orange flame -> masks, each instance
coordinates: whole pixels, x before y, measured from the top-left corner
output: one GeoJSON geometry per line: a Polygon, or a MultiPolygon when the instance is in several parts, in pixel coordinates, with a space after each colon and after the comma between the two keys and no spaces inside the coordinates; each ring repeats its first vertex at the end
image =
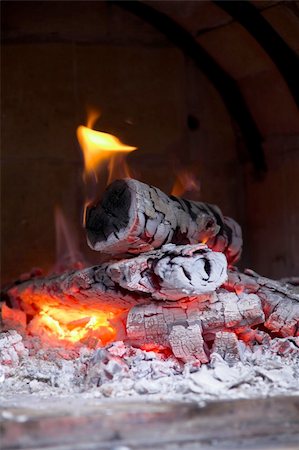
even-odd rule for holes
{"type": "Polygon", "coordinates": [[[56,205],[54,215],[55,223],[56,245],[56,261],[51,273],[62,273],[66,271],[66,270],[79,269],[83,268],[86,264],[84,258],[79,249],[79,244],[77,236],[74,229],[69,221],[65,216],[61,208],[56,205]]]}
{"type": "Polygon", "coordinates": [[[193,173],[191,171],[187,170],[181,170],[177,175],[174,184],[172,188],[171,195],[177,196],[181,196],[187,192],[199,192],[200,190],[200,184],[193,173]]]}
{"type": "Polygon", "coordinates": [[[42,327],[48,334],[50,338],[51,335],[60,340],[64,340],[73,343],[81,341],[92,335],[93,336],[98,338],[102,344],[106,344],[114,339],[116,335],[116,330],[111,326],[110,322],[115,316],[115,314],[107,311],[95,310],[71,309],[60,305],[57,307],[43,306],[30,325],[30,331],[36,330],[35,334],[39,334],[38,331],[42,327]]]}
{"type": "Polygon", "coordinates": [[[62,346],[72,348],[78,343],[84,344],[92,348],[104,345],[117,339],[123,332],[123,322],[125,319],[126,309],[116,305],[108,309],[106,305],[101,306],[98,298],[95,303],[90,299],[90,303],[85,303],[81,304],[73,300],[71,295],[60,300],[59,294],[56,296],[46,293],[34,292],[31,286],[22,293],[18,299],[18,309],[11,308],[6,305],[2,308],[2,315],[3,323],[10,328],[19,329],[34,336],[38,336],[46,345],[55,346],[62,346]]]}
{"type": "Polygon", "coordinates": [[[53,302],[53,298],[47,295],[23,293],[22,299],[22,303],[24,310],[12,309],[5,305],[2,311],[2,317],[4,324],[25,331],[34,336],[39,336],[45,343],[56,346],[60,341],[65,346],[71,347],[75,344],[80,342],[88,345],[95,342],[97,346],[104,345],[116,339],[119,332],[122,328],[122,316],[124,313],[124,309],[115,309],[111,311],[76,304],[73,306],[53,302]],[[27,313],[32,317],[27,326],[26,319],[27,313]]]}
{"type": "MultiPolygon", "coordinates": [[[[120,154],[124,155],[137,149],[137,147],[129,146],[121,142],[116,136],[106,133],[98,131],[92,129],[92,127],[99,116],[99,112],[93,110],[88,113],[87,126],[79,126],[77,129],[77,137],[83,153],[85,169],[85,175],[93,174],[97,179],[97,172],[100,168],[103,162],[108,160],[110,161],[109,168],[109,182],[114,178],[113,173],[116,169],[119,171],[119,166],[124,166],[124,158],[119,156],[120,154]]],[[[121,176],[127,176],[126,170],[123,169],[121,176]]]]}
{"type": "Polygon", "coordinates": [[[92,129],[93,129],[96,122],[99,118],[101,114],[100,111],[97,110],[89,107],[88,110],[87,114],[87,118],[86,127],[92,129]]]}

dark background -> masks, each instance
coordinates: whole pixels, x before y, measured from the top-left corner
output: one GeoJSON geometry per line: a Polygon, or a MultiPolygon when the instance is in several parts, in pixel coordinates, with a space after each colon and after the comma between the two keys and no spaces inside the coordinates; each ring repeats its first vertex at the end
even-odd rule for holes
{"type": "Polygon", "coordinates": [[[242,225],[244,234],[244,253],[241,266],[248,266],[265,275],[275,277],[299,275],[299,157],[298,71],[299,27],[298,2],[257,1],[253,2],[168,1],[140,2],[62,2],[22,2],[2,1],[2,141],[1,164],[2,171],[1,230],[2,283],[11,280],[32,267],[51,268],[55,261],[54,207],[59,205],[73,226],[80,247],[86,258],[96,260],[87,249],[81,224],[84,190],[82,179],[82,159],[75,135],[76,126],[86,123],[86,105],[96,106],[103,114],[94,128],[115,134],[127,144],[138,146],[140,150],[129,156],[129,163],[140,180],[154,184],[169,193],[179,167],[193,170],[201,184],[200,200],[218,204],[226,215],[234,217],[242,225]]]}

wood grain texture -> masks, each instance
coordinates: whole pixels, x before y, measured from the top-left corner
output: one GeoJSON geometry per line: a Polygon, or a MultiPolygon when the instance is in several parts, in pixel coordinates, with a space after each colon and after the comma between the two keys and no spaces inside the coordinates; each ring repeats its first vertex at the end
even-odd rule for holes
{"type": "Polygon", "coordinates": [[[140,253],[158,248],[167,243],[184,244],[196,244],[200,242],[206,242],[208,246],[217,251],[224,252],[230,264],[240,258],[242,244],[242,234],[240,226],[231,218],[225,218],[217,206],[167,195],[157,188],[132,179],[115,180],[107,189],[101,201],[87,208],[85,221],[87,238],[90,247],[95,250],[110,254],[140,253]]]}

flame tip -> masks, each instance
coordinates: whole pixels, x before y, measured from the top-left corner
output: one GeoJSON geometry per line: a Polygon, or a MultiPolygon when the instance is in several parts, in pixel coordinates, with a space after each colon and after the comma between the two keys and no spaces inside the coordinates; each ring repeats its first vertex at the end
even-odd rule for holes
{"type": "Polygon", "coordinates": [[[83,125],[78,125],[76,132],[79,143],[83,153],[85,169],[84,172],[83,179],[91,175],[98,181],[98,172],[103,162],[109,160],[109,176],[108,183],[115,178],[115,172],[121,168],[123,173],[130,178],[129,172],[122,157],[133,151],[137,150],[137,147],[124,144],[119,138],[111,134],[95,130],[91,127],[100,115],[98,111],[89,114],[87,122],[87,126],[83,125]]]}

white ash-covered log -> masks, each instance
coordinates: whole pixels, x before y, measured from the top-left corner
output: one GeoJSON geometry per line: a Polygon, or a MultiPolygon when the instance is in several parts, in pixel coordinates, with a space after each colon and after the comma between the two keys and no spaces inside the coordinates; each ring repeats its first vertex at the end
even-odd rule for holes
{"type": "Polygon", "coordinates": [[[72,308],[77,306],[103,310],[111,312],[128,309],[137,304],[150,302],[152,299],[161,300],[176,301],[198,296],[204,293],[212,292],[227,279],[227,264],[224,255],[213,251],[203,244],[183,246],[168,244],[159,249],[131,259],[111,262],[81,270],[68,272],[61,275],[42,278],[36,278],[16,285],[7,291],[9,302],[13,307],[19,307],[29,314],[33,314],[34,307],[62,305],[72,308]]]}
{"type": "MultiPolygon", "coordinates": [[[[226,346],[232,360],[239,358],[240,340],[245,341],[250,345],[255,342],[263,343],[274,337],[298,336],[299,302],[298,294],[280,283],[260,277],[252,272],[241,274],[236,271],[230,271],[228,283],[211,293],[204,293],[206,280],[197,276],[199,294],[187,296],[183,291],[190,289],[188,276],[184,274],[177,291],[181,289],[182,295],[180,299],[176,292],[173,297],[172,283],[178,283],[177,277],[186,262],[188,270],[192,262],[207,274],[205,259],[213,266],[216,254],[216,267],[223,258],[223,254],[215,253],[201,245],[177,247],[171,244],[157,251],[141,255],[130,260],[120,261],[62,275],[42,279],[38,278],[19,284],[7,292],[9,299],[9,307],[5,307],[4,322],[12,317],[22,322],[32,334],[39,333],[38,319],[41,311],[58,320],[57,309],[67,312],[62,325],[70,330],[89,323],[89,319],[105,311],[110,312],[104,325],[115,329],[105,340],[118,339],[127,340],[132,344],[146,348],[170,349],[176,357],[186,362],[195,362],[203,363],[208,361],[211,347],[226,355],[226,346]],[[166,277],[159,278],[159,285],[157,289],[155,270],[160,262],[164,268],[162,272],[166,277]],[[83,320],[73,320],[71,314],[78,308],[83,309],[83,320]],[[155,299],[151,290],[155,289],[155,299]],[[165,297],[168,288],[169,298],[165,297]],[[155,283],[151,283],[154,275],[155,283]]],[[[103,340],[103,333],[96,336],[103,340]]],[[[210,274],[218,272],[213,269],[210,274]]],[[[218,283],[222,282],[220,275],[218,283]]]]}
{"type": "Polygon", "coordinates": [[[212,294],[202,295],[196,300],[188,303],[137,305],[129,311],[127,322],[127,335],[133,344],[150,348],[154,344],[170,348],[174,355],[186,362],[197,361],[204,363],[209,359],[209,344],[213,343],[212,351],[225,356],[232,362],[241,358],[239,340],[245,342],[250,345],[256,342],[269,345],[269,340],[278,337],[284,338],[291,337],[298,339],[299,333],[299,294],[288,286],[276,281],[262,277],[248,269],[245,274],[234,270],[229,272],[228,280],[225,285],[212,294]]]}
{"type": "Polygon", "coordinates": [[[115,180],[106,190],[101,201],[88,207],[86,211],[85,221],[88,243],[92,249],[114,255],[128,253],[140,253],[158,248],[167,243],[184,244],[195,244],[201,242],[206,242],[208,246],[216,251],[222,251],[230,264],[239,259],[242,247],[242,235],[240,226],[231,218],[224,217],[217,206],[205,203],[192,201],[167,195],[157,188],[133,179],[115,180]]]}
{"type": "Polygon", "coordinates": [[[228,289],[236,292],[253,293],[258,295],[261,301],[265,315],[265,327],[270,331],[284,337],[295,336],[299,336],[299,294],[293,286],[263,277],[251,270],[247,269],[245,273],[241,273],[236,270],[230,270],[227,283],[224,285],[228,289]]]}
{"type": "Polygon", "coordinates": [[[146,348],[170,348],[174,355],[185,362],[197,361],[201,363],[208,362],[210,353],[208,344],[213,343],[218,331],[240,333],[253,326],[264,323],[265,318],[259,297],[254,294],[243,294],[239,295],[221,289],[221,292],[211,294],[206,296],[202,295],[199,299],[185,304],[169,304],[153,303],[146,305],[137,305],[129,310],[126,327],[127,337],[132,344],[146,348]]]}
{"type": "Polygon", "coordinates": [[[180,300],[185,297],[190,301],[190,297],[195,297],[201,294],[214,292],[227,278],[227,263],[224,254],[212,251],[204,244],[194,245],[177,246],[174,244],[166,244],[161,249],[144,253],[134,258],[128,259],[124,259],[108,266],[107,272],[111,279],[124,289],[135,292],[150,294],[153,299],[173,301],[180,300]]]}

